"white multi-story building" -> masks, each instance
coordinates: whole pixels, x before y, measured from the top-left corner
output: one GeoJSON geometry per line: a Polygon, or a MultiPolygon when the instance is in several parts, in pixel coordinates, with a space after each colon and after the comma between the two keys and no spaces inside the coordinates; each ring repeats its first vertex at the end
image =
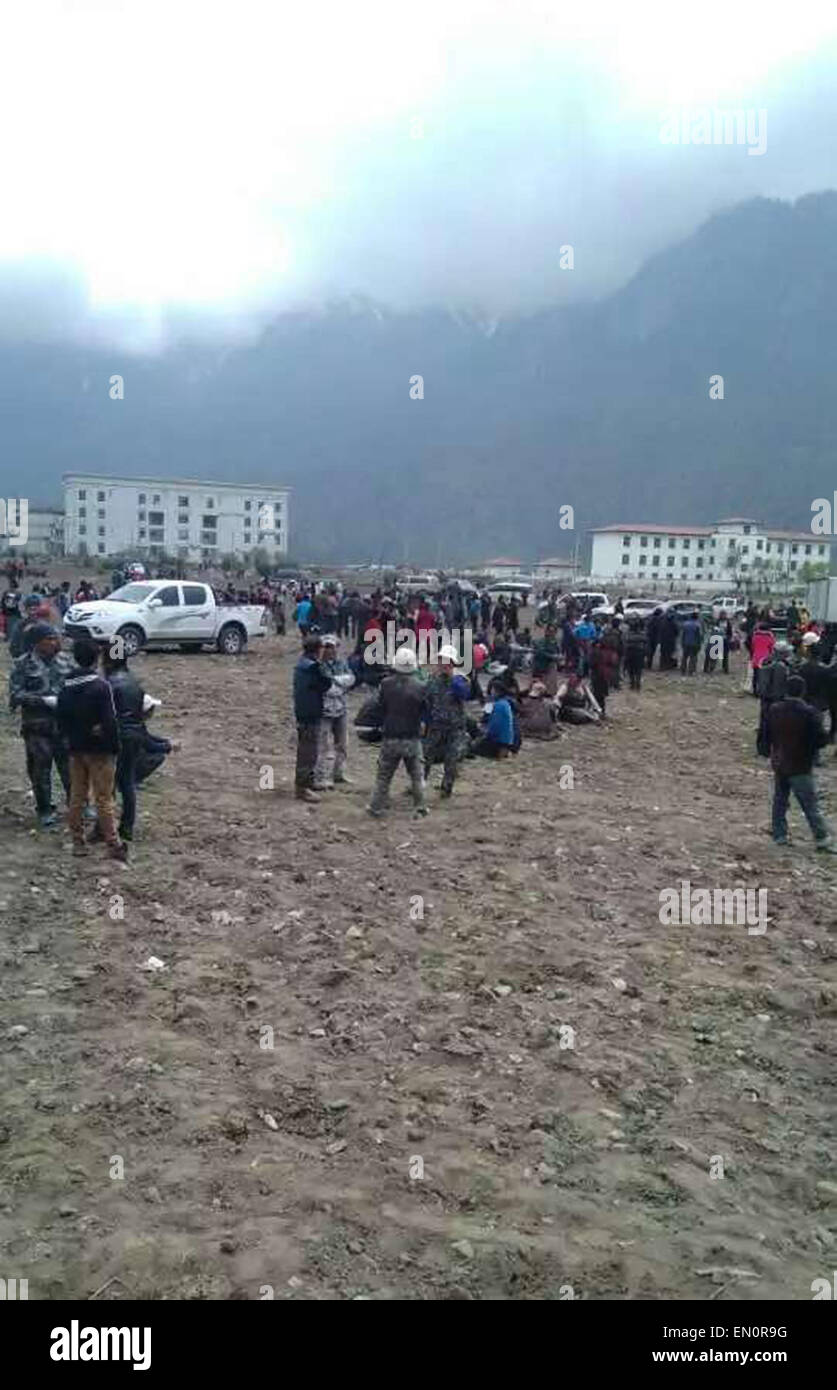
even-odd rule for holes
{"type": "Polygon", "coordinates": [[[7,527],[0,537],[0,554],[25,557],[53,557],[62,555],[64,548],[64,514],[60,507],[34,503],[28,506],[25,523],[27,539],[22,543],[10,543],[9,529],[15,537],[19,531],[23,516],[19,509],[15,507],[11,528],[7,527]]]}
{"type": "Polygon", "coordinates": [[[67,553],[97,556],[158,557],[164,553],[188,560],[210,562],[229,554],[240,556],[260,546],[278,558],[288,553],[289,489],[266,485],[152,477],[121,479],[95,474],[71,473],[63,476],[65,504],[65,545],[67,553]]]}
{"type": "Polygon", "coordinates": [[[735,587],[737,578],[743,584],[782,578],[791,583],[805,563],[830,565],[831,545],[810,532],[776,529],[749,518],[728,518],[708,527],[646,524],[612,525],[593,529],[591,575],[601,580],[645,581],[650,584],[726,587],[735,587]]]}

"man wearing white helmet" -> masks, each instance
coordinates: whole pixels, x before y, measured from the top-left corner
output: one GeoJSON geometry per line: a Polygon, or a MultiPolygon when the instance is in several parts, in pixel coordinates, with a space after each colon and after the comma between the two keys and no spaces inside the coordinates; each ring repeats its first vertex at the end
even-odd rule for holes
{"type": "Polygon", "coordinates": [[[416,676],[417,664],[415,653],[407,646],[402,646],[395,653],[393,659],[393,674],[384,678],[379,688],[378,697],[382,727],[382,735],[375,786],[368,809],[370,815],[381,817],[388,805],[389,789],[394,775],[402,759],[410,777],[416,815],[426,815],[422,749],[421,744],[421,727],[426,715],[426,686],[416,676]]]}
{"type": "Polygon", "coordinates": [[[428,726],[424,746],[425,778],[435,763],[443,762],[444,769],[441,793],[448,798],[452,793],[459,763],[465,754],[467,739],[465,704],[470,695],[470,682],[455,672],[460,659],[454,645],[443,645],[438,652],[438,671],[431,678],[426,687],[428,710],[428,726]]]}

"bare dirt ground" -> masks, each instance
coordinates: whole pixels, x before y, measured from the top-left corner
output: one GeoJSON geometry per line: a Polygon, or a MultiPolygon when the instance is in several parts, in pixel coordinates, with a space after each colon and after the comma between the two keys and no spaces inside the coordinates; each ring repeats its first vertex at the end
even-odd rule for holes
{"type": "MultiPolygon", "coordinates": [[[[0,721],[0,1068],[0,1269],[29,1281],[30,1298],[297,1299],[575,1298],[811,1299],[810,1283],[837,1264],[834,1058],[836,861],[816,855],[795,811],[795,845],[780,851],[767,837],[769,775],[752,750],[756,702],[740,693],[741,675],[688,678],[652,673],[641,695],[617,694],[608,728],[571,730],[559,744],[527,744],[514,763],[467,762],[451,802],[430,793],[431,816],[416,822],[399,780],[386,822],[364,815],[377,753],[351,739],[352,786],[309,808],[292,800],[293,739],[289,690],[296,640],[271,638],[244,657],[144,655],[134,665],[148,690],[164,699],[158,730],[184,743],[140,793],[140,821],[129,867],[98,856],[73,862],[66,832],[34,832],[16,720],[0,721]],[[766,887],[770,919],[763,937],[736,926],[661,926],[658,892],[687,878],[694,887],[766,887]],[[258,789],[263,766],[275,767],[275,790],[258,789]],[[558,769],[571,763],[575,787],[560,789],[558,769]],[[424,896],[424,920],[411,920],[411,897],[424,896]],[[152,954],[167,965],[158,975],[141,968],[152,954]],[[723,1157],[724,1178],[709,1176],[712,1156],[723,1157]],[[124,900],[124,919],[111,917],[115,893],[124,900]]],[[[821,775],[827,811],[837,819],[836,764],[827,750],[821,775]]]]}

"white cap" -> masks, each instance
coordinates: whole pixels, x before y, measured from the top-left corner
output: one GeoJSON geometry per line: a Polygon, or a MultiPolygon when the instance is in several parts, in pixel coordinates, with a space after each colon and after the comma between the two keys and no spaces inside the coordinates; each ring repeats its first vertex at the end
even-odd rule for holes
{"type": "Polygon", "coordinates": [[[458,664],[459,658],[456,648],[450,644],[446,644],[439,648],[438,653],[438,659],[442,662],[450,662],[458,664]]]}
{"type": "Polygon", "coordinates": [[[395,651],[392,663],[394,670],[402,672],[410,672],[417,670],[417,662],[415,653],[407,646],[402,646],[395,651]]]}

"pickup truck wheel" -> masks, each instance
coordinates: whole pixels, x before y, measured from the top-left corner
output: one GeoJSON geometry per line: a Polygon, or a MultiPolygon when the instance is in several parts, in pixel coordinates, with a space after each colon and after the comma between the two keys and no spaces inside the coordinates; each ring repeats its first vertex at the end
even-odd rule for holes
{"type": "Polygon", "coordinates": [[[144,644],[145,638],[142,629],[133,625],[126,625],[119,629],[117,636],[122,638],[125,656],[129,658],[135,656],[144,644]]]}
{"type": "Polygon", "coordinates": [[[237,655],[244,651],[246,643],[246,637],[241,627],[236,624],[232,623],[223,627],[218,635],[217,644],[219,651],[227,655],[237,655]]]}

